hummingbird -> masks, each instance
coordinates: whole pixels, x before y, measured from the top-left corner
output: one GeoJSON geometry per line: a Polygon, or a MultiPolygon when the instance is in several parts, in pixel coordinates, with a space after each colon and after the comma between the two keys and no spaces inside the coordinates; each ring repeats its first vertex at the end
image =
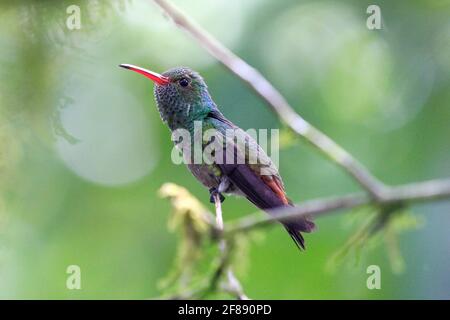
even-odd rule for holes
{"type": "MultiPolygon", "coordinates": [[[[187,67],[175,67],[160,74],[140,67],[128,64],[119,64],[120,67],[134,71],[148,78],[154,82],[154,95],[159,113],[162,120],[172,132],[181,129],[187,130],[193,138],[190,143],[200,142],[203,149],[208,147],[211,140],[205,142],[202,137],[195,134],[195,123],[200,123],[203,131],[215,129],[217,141],[226,141],[219,148],[227,148],[222,154],[229,155],[232,149],[231,162],[221,156],[212,158],[208,161],[200,162],[192,161],[192,152],[186,152],[186,147],[182,149],[183,157],[188,160],[187,165],[193,176],[209,190],[210,201],[214,202],[215,197],[219,196],[221,202],[225,199],[224,195],[235,195],[245,197],[261,210],[274,214],[273,209],[294,206],[286,194],[282,178],[270,158],[252,137],[225,117],[212,99],[207,86],[200,74],[187,67]],[[246,148],[242,148],[235,140],[227,138],[227,134],[230,130],[237,133],[244,139],[246,148]],[[250,152],[257,152],[256,161],[250,161],[250,152]]],[[[308,216],[303,216],[293,219],[280,221],[283,225],[299,249],[305,249],[305,241],[301,233],[314,231],[315,225],[308,216]]]]}

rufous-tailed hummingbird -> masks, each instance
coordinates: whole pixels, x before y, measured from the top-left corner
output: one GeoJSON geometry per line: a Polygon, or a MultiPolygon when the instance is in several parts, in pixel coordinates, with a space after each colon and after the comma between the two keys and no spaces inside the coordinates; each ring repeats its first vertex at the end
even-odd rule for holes
{"type": "MultiPolygon", "coordinates": [[[[208,91],[207,86],[203,79],[197,72],[185,67],[177,67],[160,74],[135,66],[127,64],[121,64],[120,66],[144,75],[155,83],[154,94],[159,112],[162,119],[168,126],[172,132],[179,129],[183,129],[189,132],[192,138],[189,143],[199,142],[202,149],[206,148],[211,141],[204,141],[204,137],[194,134],[195,123],[200,123],[203,132],[214,128],[220,138],[227,143],[221,145],[225,150],[223,154],[229,154],[230,145],[233,153],[231,161],[215,154],[211,153],[214,157],[212,161],[192,161],[192,152],[192,148],[182,148],[183,153],[189,153],[183,155],[185,159],[191,160],[187,162],[188,167],[194,176],[205,186],[209,189],[211,200],[218,194],[223,202],[223,194],[232,194],[246,197],[250,201],[259,208],[271,213],[271,209],[293,205],[286,195],[281,177],[269,157],[253,138],[231,122],[220,112],[208,91]],[[228,139],[226,134],[231,130],[238,132],[245,140],[246,148],[240,147],[234,139],[228,139]],[[252,151],[257,153],[256,161],[249,161],[249,155],[252,151]],[[264,173],[262,169],[266,169],[264,173]]],[[[299,248],[305,248],[305,243],[301,232],[311,232],[316,226],[307,216],[294,219],[281,221],[288,232],[299,248]]]]}

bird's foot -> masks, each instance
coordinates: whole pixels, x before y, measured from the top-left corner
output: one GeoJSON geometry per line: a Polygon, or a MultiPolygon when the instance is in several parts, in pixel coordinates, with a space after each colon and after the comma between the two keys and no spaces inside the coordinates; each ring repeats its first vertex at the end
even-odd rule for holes
{"type": "Polygon", "coordinates": [[[218,192],[217,188],[211,188],[209,189],[210,195],[210,201],[211,203],[215,203],[215,196],[218,195],[221,203],[225,200],[225,197],[219,192],[218,192]]]}

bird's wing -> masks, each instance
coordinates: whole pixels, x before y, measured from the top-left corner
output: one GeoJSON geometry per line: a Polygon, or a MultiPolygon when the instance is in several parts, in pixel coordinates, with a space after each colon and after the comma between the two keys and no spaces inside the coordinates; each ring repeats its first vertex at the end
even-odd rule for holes
{"type": "Polygon", "coordinates": [[[251,202],[261,209],[271,209],[289,204],[285,194],[283,184],[276,168],[268,156],[252,137],[236,126],[222,115],[219,111],[209,113],[209,117],[216,120],[221,123],[227,128],[235,130],[236,134],[247,144],[241,146],[234,140],[226,139],[224,156],[234,161],[225,161],[221,164],[217,164],[220,168],[223,174],[229,178],[234,185],[238,187],[251,202]],[[249,155],[253,153],[253,158],[249,155]]]}
{"type": "MultiPolygon", "coordinates": [[[[217,164],[222,172],[246,197],[260,209],[265,210],[287,206],[293,206],[286,196],[281,178],[276,168],[264,151],[252,138],[217,111],[210,114],[210,118],[217,122],[214,127],[219,127],[232,129],[241,134],[248,143],[243,149],[234,139],[231,140],[225,137],[225,158],[221,160],[234,159],[231,162],[223,161],[217,164]],[[249,162],[250,157],[247,150],[252,150],[258,155],[256,164],[249,162]],[[238,161],[244,159],[244,163],[238,161]],[[231,156],[226,154],[232,152],[231,156]]],[[[304,239],[300,232],[311,232],[315,227],[314,223],[307,217],[298,218],[281,221],[292,238],[298,247],[303,249],[305,248],[304,239]]]]}

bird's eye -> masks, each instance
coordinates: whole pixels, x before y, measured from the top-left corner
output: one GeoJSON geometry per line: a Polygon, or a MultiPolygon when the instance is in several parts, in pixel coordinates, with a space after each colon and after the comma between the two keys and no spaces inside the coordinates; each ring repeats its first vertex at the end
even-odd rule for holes
{"type": "Polygon", "coordinates": [[[183,78],[179,80],[179,84],[183,87],[187,87],[189,83],[189,81],[185,78],[183,78]]]}

